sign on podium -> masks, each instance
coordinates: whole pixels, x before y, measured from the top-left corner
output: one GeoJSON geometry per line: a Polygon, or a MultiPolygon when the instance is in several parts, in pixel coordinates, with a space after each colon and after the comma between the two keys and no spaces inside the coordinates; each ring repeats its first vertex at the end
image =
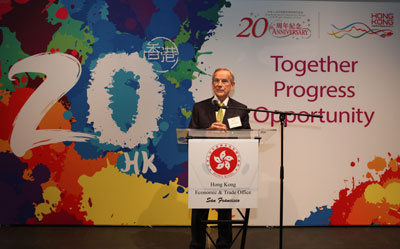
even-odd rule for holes
{"type": "Polygon", "coordinates": [[[275,129],[249,130],[229,130],[227,131],[215,130],[177,129],[178,142],[183,143],[188,143],[189,171],[189,208],[256,208],[258,197],[258,147],[259,143],[267,140],[275,131],[275,129]]]}

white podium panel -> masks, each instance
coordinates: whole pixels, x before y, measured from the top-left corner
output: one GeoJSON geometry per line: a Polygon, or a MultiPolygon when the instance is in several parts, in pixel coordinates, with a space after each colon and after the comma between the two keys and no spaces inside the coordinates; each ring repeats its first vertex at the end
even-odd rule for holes
{"type": "Polygon", "coordinates": [[[258,197],[258,139],[189,139],[189,208],[256,208],[258,197]]]}

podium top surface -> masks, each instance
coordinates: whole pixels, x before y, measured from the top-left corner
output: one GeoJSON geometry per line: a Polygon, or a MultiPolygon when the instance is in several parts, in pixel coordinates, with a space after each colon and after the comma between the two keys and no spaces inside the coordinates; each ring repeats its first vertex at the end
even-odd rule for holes
{"type": "Polygon", "coordinates": [[[177,136],[177,140],[178,144],[187,144],[189,139],[214,139],[218,138],[223,139],[259,139],[261,143],[267,141],[276,131],[276,129],[246,129],[224,130],[220,130],[198,129],[176,129],[177,136]]]}

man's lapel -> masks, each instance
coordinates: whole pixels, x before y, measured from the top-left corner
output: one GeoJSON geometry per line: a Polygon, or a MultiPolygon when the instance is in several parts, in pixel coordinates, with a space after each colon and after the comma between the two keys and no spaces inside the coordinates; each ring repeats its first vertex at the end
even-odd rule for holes
{"type": "Polygon", "coordinates": [[[212,123],[216,122],[216,117],[214,104],[212,102],[213,98],[211,98],[207,106],[210,109],[207,112],[208,118],[211,122],[212,123]]]}

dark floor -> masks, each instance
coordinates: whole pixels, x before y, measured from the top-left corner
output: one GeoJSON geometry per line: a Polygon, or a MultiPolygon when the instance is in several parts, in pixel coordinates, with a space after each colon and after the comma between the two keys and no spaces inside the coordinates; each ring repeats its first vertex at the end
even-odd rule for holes
{"type": "MultiPolygon", "coordinates": [[[[98,249],[187,249],[190,238],[190,227],[142,227],[82,226],[0,226],[0,249],[7,249],[89,249],[93,248],[98,249]]],[[[283,249],[289,249],[400,249],[400,226],[394,227],[289,227],[283,229],[283,249]]],[[[245,249],[262,249],[279,248],[279,228],[270,228],[250,227],[248,231],[245,249]]],[[[240,239],[237,240],[232,248],[240,249],[240,239]]],[[[211,233],[214,237],[217,232],[216,228],[212,228],[211,233]]],[[[215,248],[211,246],[206,248],[215,248]]]]}

